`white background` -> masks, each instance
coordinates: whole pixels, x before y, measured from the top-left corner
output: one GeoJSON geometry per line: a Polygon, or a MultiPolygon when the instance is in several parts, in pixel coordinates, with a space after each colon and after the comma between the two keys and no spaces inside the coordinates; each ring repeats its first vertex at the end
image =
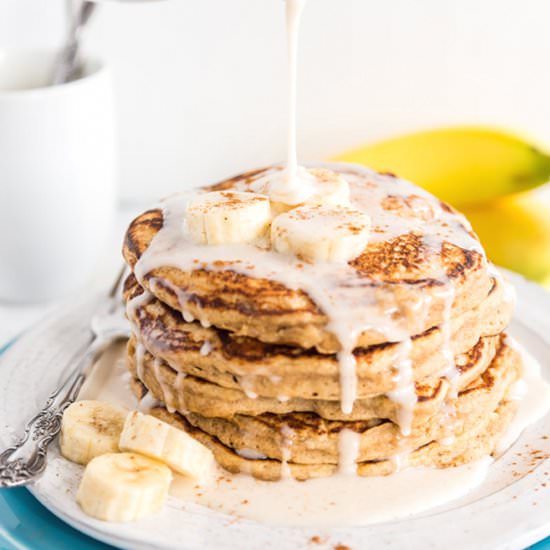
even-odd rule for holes
{"type": "MultiPolygon", "coordinates": [[[[300,54],[299,125],[299,149],[301,160],[319,159],[373,139],[416,128],[451,123],[484,122],[514,127],[550,143],[550,0],[309,0],[304,15],[300,54]]],[[[86,41],[86,48],[108,59],[114,69],[119,121],[121,161],[121,192],[125,200],[152,199],[182,187],[208,182],[240,170],[282,160],[285,148],[286,100],[286,58],[282,0],[173,0],[149,4],[104,4],[94,20],[86,41]]],[[[64,0],[0,0],[0,47],[58,46],[62,37],[64,0]]]]}

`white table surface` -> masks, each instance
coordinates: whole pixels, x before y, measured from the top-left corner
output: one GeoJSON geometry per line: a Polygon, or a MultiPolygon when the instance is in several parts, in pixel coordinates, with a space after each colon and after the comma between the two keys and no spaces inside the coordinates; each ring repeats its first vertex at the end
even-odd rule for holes
{"type": "MultiPolygon", "coordinates": [[[[121,251],[123,238],[127,225],[136,214],[144,209],[144,205],[125,205],[118,210],[112,237],[104,252],[96,270],[91,276],[89,281],[79,292],[87,292],[109,287],[122,263],[121,251]]],[[[46,315],[53,309],[75,297],[69,296],[51,303],[33,304],[10,304],[0,302],[0,349],[46,315]]]]}

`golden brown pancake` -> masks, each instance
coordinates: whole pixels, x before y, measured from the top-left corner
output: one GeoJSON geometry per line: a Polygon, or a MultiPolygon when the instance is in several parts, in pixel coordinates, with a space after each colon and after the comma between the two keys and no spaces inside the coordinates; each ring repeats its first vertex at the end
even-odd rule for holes
{"type": "Polygon", "coordinates": [[[189,423],[219,440],[228,447],[236,450],[249,449],[266,457],[282,460],[285,441],[290,437],[291,442],[292,460],[301,464],[338,463],[339,455],[339,436],[342,429],[350,429],[360,434],[359,462],[388,459],[403,452],[412,451],[433,441],[443,439],[450,435],[459,436],[474,429],[496,409],[510,387],[521,375],[522,364],[519,353],[502,344],[489,368],[454,400],[425,422],[416,425],[408,437],[402,437],[399,427],[391,421],[379,418],[351,421],[336,421],[323,419],[314,413],[294,412],[283,414],[264,413],[257,416],[239,414],[229,418],[211,418],[195,413],[189,413],[185,415],[189,423]],[[452,405],[452,412],[448,413],[446,409],[452,405]],[[448,414],[452,415],[452,419],[447,418],[448,414]]]}
{"type": "MultiPolygon", "coordinates": [[[[243,388],[264,397],[276,398],[280,396],[305,399],[338,400],[340,395],[339,366],[336,356],[319,354],[315,350],[263,343],[255,339],[237,336],[229,331],[220,331],[212,327],[204,328],[198,323],[185,323],[180,313],[154,298],[149,304],[136,307],[132,318],[138,338],[152,355],[167,362],[174,370],[206,379],[225,388],[243,388]],[[204,353],[206,341],[209,353],[204,353]]],[[[450,320],[450,349],[455,356],[468,352],[484,336],[499,334],[507,325],[511,317],[513,304],[505,299],[503,284],[494,279],[492,289],[478,307],[450,320]]],[[[358,385],[357,399],[364,399],[390,391],[394,388],[395,362],[398,344],[386,344],[356,349],[358,385]]],[[[410,356],[413,363],[413,376],[415,381],[436,376],[448,365],[442,346],[446,335],[436,327],[414,338],[410,356]]],[[[125,296],[127,300],[143,292],[133,277],[127,281],[125,296]]]]}
{"type": "MultiPolygon", "coordinates": [[[[359,445],[357,472],[363,476],[392,474],[405,454],[410,466],[448,467],[463,464],[491,453],[518,406],[509,396],[511,387],[522,374],[521,356],[507,344],[502,333],[511,319],[513,304],[506,283],[489,267],[479,242],[462,215],[423,191],[399,179],[349,165],[336,168],[350,184],[351,205],[370,215],[371,237],[360,256],[346,263],[309,263],[300,258],[275,252],[266,238],[254,244],[213,247],[195,244],[184,229],[185,199],[176,198],[135,218],[127,232],[122,254],[133,272],[125,283],[125,300],[134,335],[127,346],[133,389],[140,396],[147,391],[161,403],[152,413],[186,431],[213,451],[217,461],[230,472],[245,472],[261,479],[276,480],[289,469],[298,480],[330,475],[338,469],[342,436],[355,431],[359,445]],[[415,389],[417,401],[413,407],[407,400],[415,389]],[[408,437],[399,426],[410,426],[408,437]]],[[[262,193],[259,180],[277,167],[243,174],[201,190],[206,191],[232,190],[262,193]]]]}
{"type": "MultiPolygon", "coordinates": [[[[413,467],[420,466],[442,468],[457,466],[468,463],[493,453],[499,439],[509,425],[517,408],[517,401],[504,401],[470,432],[457,437],[453,443],[445,445],[434,441],[412,452],[408,458],[408,466],[413,467]]],[[[278,481],[281,477],[281,461],[273,459],[248,459],[241,456],[214,437],[193,426],[182,416],[176,413],[171,414],[165,408],[155,408],[151,412],[154,416],[183,430],[211,449],[218,463],[227,470],[233,473],[246,473],[265,481],[278,481]]],[[[329,476],[336,473],[338,466],[334,464],[302,464],[291,461],[288,464],[294,478],[300,480],[329,476]]],[[[379,476],[393,474],[397,470],[396,462],[389,460],[363,462],[357,463],[357,473],[361,476],[379,476]]],[[[134,380],[134,385],[140,393],[139,383],[134,380]]]]}
{"type": "MultiPolygon", "coordinates": [[[[325,419],[346,421],[353,420],[387,419],[397,423],[400,413],[400,405],[384,394],[356,401],[351,414],[342,413],[340,401],[297,398],[280,399],[259,396],[250,398],[241,389],[229,388],[192,375],[180,375],[165,362],[153,357],[149,352],[145,352],[142,358],[139,378],[155,398],[166,405],[169,410],[174,410],[184,414],[191,412],[208,417],[230,418],[236,415],[256,416],[265,413],[282,415],[294,412],[312,412],[325,419]]],[[[492,362],[501,341],[500,336],[482,338],[469,352],[455,358],[459,374],[453,385],[458,391],[466,388],[486,370],[492,362]]],[[[439,411],[451,387],[446,378],[427,378],[416,384],[417,403],[414,408],[413,426],[423,424],[439,411]]],[[[128,344],[128,365],[132,376],[138,378],[135,343],[132,338],[128,344]]]]}
{"type": "MultiPolygon", "coordinates": [[[[214,268],[202,265],[198,256],[195,268],[181,269],[170,264],[169,260],[152,268],[140,278],[140,283],[171,308],[192,314],[195,318],[239,335],[252,337],[264,342],[289,344],[307,348],[314,347],[324,353],[335,353],[341,348],[340,343],[328,326],[330,319],[303,289],[292,289],[277,281],[241,273],[230,263],[218,262],[214,268]]],[[[453,293],[451,316],[456,316],[475,307],[485,299],[493,284],[485,258],[480,251],[444,241],[439,250],[433,248],[426,237],[420,229],[368,244],[363,253],[348,264],[357,279],[353,285],[362,285],[367,293],[374,294],[381,308],[395,310],[409,335],[416,335],[444,322],[449,291],[453,293]],[[422,312],[418,311],[418,296],[424,297],[422,312]]],[[[163,211],[155,208],[142,214],[131,223],[126,235],[123,252],[128,265],[134,270],[165,223],[163,211]]],[[[366,190],[370,186],[384,186],[385,200],[379,204],[393,220],[397,220],[415,210],[406,208],[407,200],[414,196],[405,197],[400,207],[386,200],[399,197],[392,194],[397,184],[389,177],[362,172],[352,166],[340,169],[344,177],[357,179],[366,190]]],[[[442,225],[451,226],[456,239],[475,238],[462,216],[431,197],[430,209],[436,207],[450,220],[442,225]]],[[[241,175],[207,189],[229,189],[250,190],[255,181],[268,169],[241,175]]],[[[379,326],[363,330],[356,344],[363,347],[388,342],[388,336],[379,326]]],[[[335,287],[349,285],[349,280],[335,278],[335,287]]],[[[372,231],[383,231],[382,227],[374,227],[372,231]]]]}

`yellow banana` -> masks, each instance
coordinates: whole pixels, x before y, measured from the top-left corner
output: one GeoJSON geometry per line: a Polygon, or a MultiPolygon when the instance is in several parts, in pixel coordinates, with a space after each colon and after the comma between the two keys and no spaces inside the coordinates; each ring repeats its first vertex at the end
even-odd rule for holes
{"type": "Polygon", "coordinates": [[[490,259],[497,264],[518,272],[533,280],[550,283],[550,189],[546,187],[539,189],[502,198],[484,204],[462,209],[468,218],[483,244],[490,259]]]}
{"type": "Polygon", "coordinates": [[[431,130],[407,135],[360,148],[337,156],[334,160],[363,164],[376,170],[392,172],[425,188],[440,198],[458,207],[483,202],[512,193],[528,190],[550,180],[550,155],[513,134],[502,130],[482,127],[456,127],[431,130]]]}

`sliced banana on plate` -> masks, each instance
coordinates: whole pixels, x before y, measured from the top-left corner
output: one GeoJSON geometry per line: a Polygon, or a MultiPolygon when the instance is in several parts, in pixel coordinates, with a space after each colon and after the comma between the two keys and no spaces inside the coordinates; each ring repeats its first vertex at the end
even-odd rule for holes
{"type": "Polygon", "coordinates": [[[343,206],[302,206],[280,215],[273,220],[271,231],[272,247],[279,252],[293,254],[306,261],[339,262],[346,262],[360,255],[368,243],[370,231],[370,217],[364,213],[354,209],[343,206]]]}
{"type": "Polygon", "coordinates": [[[108,403],[90,400],[76,401],[66,409],[63,416],[59,443],[62,455],[69,460],[84,465],[94,458],[103,454],[118,451],[118,445],[120,436],[128,411],[120,407],[108,403]]]}
{"type": "Polygon", "coordinates": [[[159,511],[162,507],[166,499],[172,478],[172,473],[167,466],[147,457],[132,453],[109,453],[95,458],[87,465],[77,493],[77,502],[86,514],[103,521],[122,522],[134,521],[159,511]]]}
{"type": "Polygon", "coordinates": [[[139,453],[160,461],[168,465],[174,471],[194,478],[201,481],[208,481],[215,467],[214,457],[210,450],[183,431],[172,426],[152,416],[135,411],[130,413],[127,418],[120,439],[119,446],[122,451],[130,451],[139,453]]]}
{"type": "Polygon", "coordinates": [[[187,206],[185,216],[185,222],[186,230],[193,241],[200,244],[208,244],[212,245],[238,243],[249,243],[257,241],[267,234],[271,219],[271,209],[270,202],[267,196],[256,193],[229,191],[221,191],[201,194],[193,198],[187,206]]]}

